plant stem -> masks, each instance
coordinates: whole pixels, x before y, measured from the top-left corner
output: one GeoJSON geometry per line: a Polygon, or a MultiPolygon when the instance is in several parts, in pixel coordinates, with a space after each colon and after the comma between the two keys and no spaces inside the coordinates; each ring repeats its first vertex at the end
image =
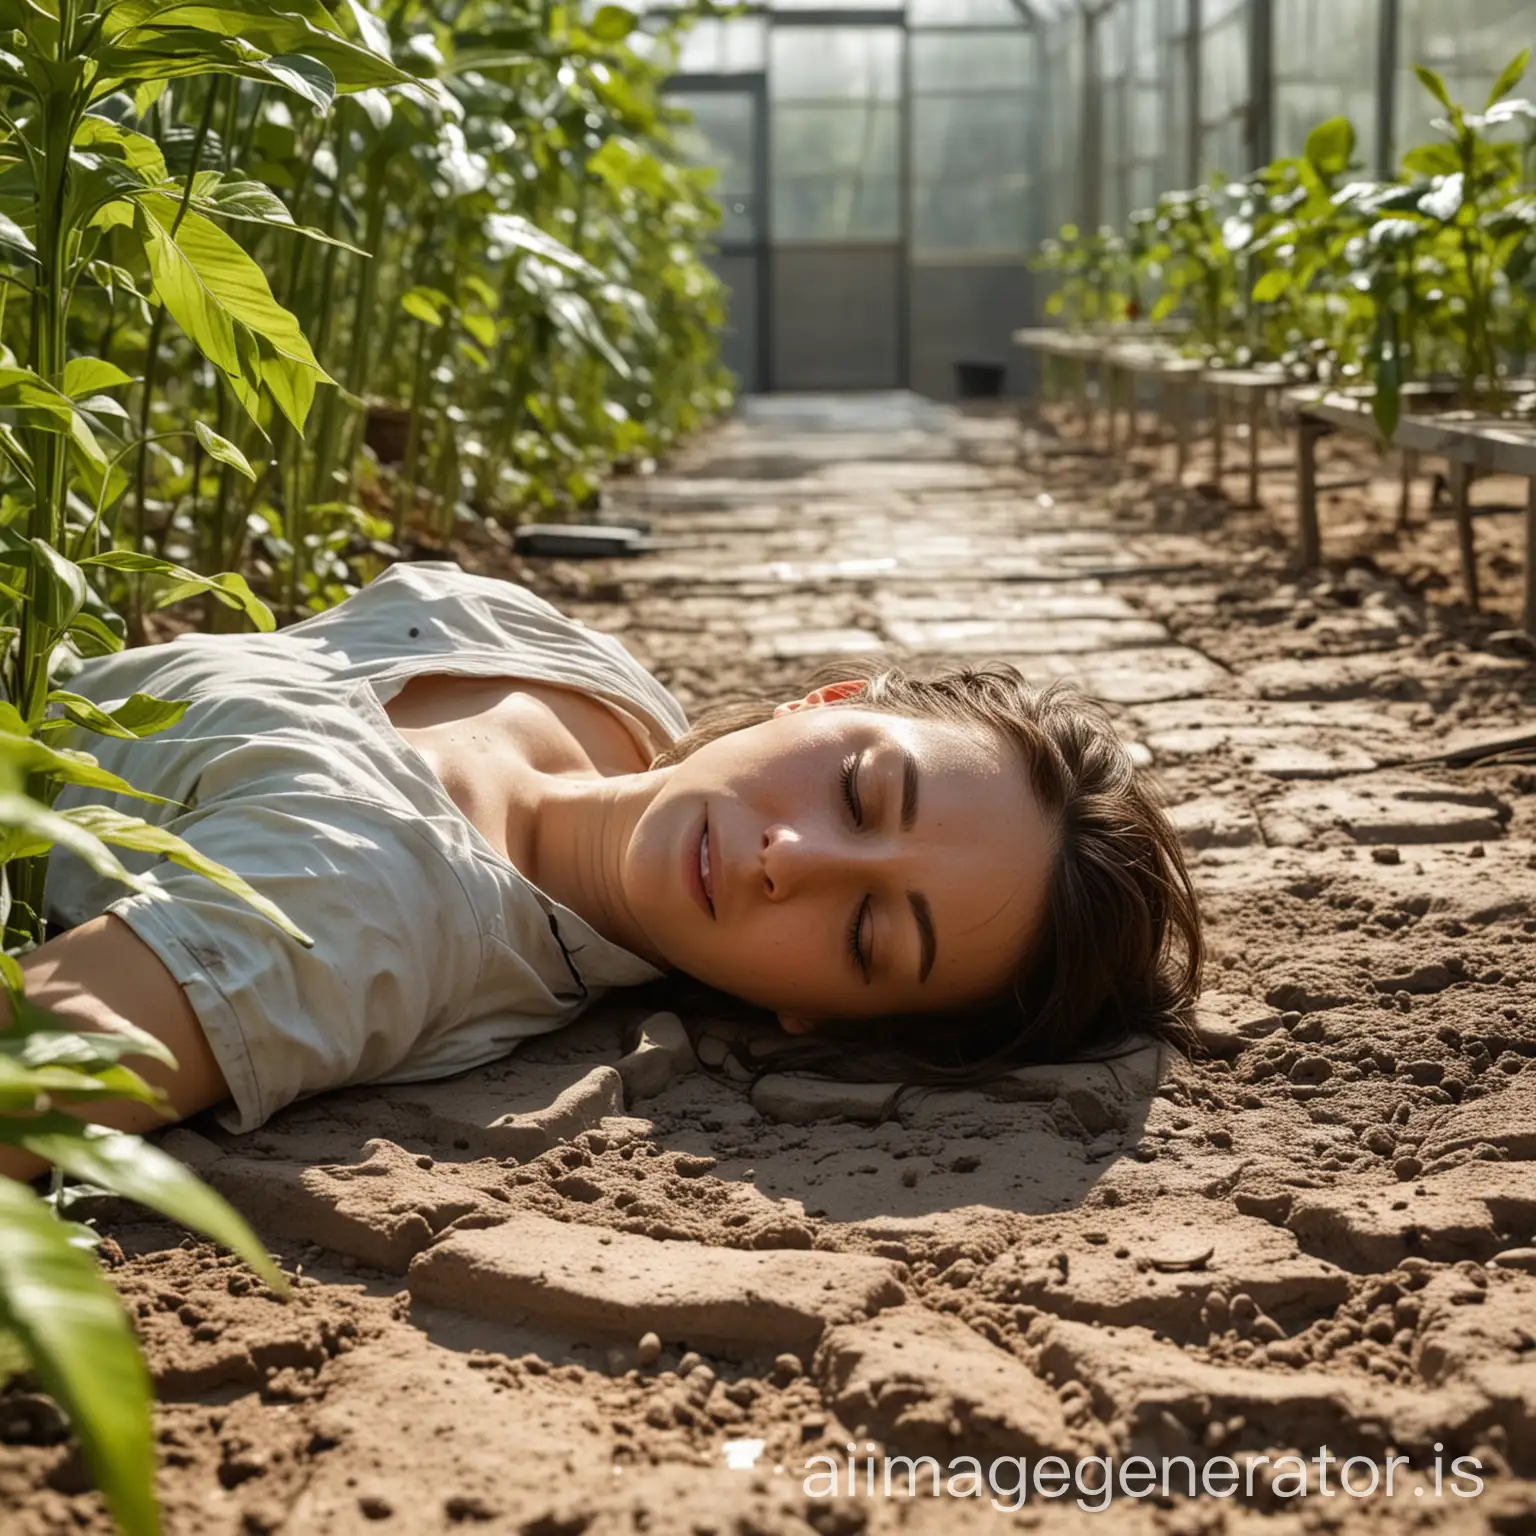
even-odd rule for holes
{"type": "MultiPolygon", "coordinates": [[[[158,304],[152,317],[146,351],[145,371],[140,404],[139,435],[142,443],[135,464],[134,498],[131,521],[134,551],[141,552],[144,546],[148,467],[147,446],[150,439],[150,423],[160,342],[165,316],[165,306],[158,304]]],[[[187,213],[219,94],[217,80],[209,84],[178,209],[169,233],[173,242],[187,213]]],[[[140,642],[143,638],[142,581],[131,581],[128,621],[130,636],[140,642]]]]}

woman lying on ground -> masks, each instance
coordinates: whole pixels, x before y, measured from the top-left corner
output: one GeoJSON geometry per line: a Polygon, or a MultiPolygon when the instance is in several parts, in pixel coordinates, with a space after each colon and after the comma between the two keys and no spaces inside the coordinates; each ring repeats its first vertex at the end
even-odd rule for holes
{"type": "MultiPolygon", "coordinates": [[[[307,949],[208,880],[164,861],[146,869],[148,893],[129,893],[63,852],[52,856],[46,892],[51,938],[26,960],[29,996],[81,1030],[111,1030],[125,1019],[168,1043],[180,1068],[143,1067],[181,1117],[218,1105],[226,1128],[248,1132],[295,1098],[342,1085],[435,1079],[485,1063],[570,1020],[606,989],[651,981],[671,969],[776,1015],[795,1040],[774,1064],[888,1081],[973,1082],[1031,1060],[1062,1059],[1107,1048],[1134,1031],[1178,1039],[1181,1012],[1197,994],[1203,947],[1196,904],[1175,832],[1101,710],[1059,684],[1036,690],[1003,664],[951,671],[924,682],[894,669],[821,684],[799,698],[721,709],[690,730],[679,704],[615,640],[589,630],[522,588],[437,563],[397,566],[338,608],[274,635],[195,636],[90,662],[71,687],[104,705],[139,691],[191,703],[179,725],[142,740],[92,743],[105,767],[173,804],[120,806],[156,819],[273,899],[314,942],[307,949]]],[[[150,1108],[120,1103],[98,1113],[103,1122],[138,1131],[163,1122],[150,1108]]],[[[101,796],[67,790],[61,806],[101,796]]]]}

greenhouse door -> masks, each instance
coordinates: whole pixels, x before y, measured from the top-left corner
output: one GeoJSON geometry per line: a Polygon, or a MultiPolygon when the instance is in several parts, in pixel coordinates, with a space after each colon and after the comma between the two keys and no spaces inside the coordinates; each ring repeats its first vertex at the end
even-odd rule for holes
{"type": "Polygon", "coordinates": [[[689,159],[717,170],[713,195],[722,209],[722,222],[716,237],[717,251],[708,261],[727,288],[727,323],[722,339],[722,361],[735,373],[744,392],[762,391],[769,387],[764,341],[767,331],[763,312],[768,296],[765,253],[766,229],[766,178],[764,148],[765,90],[762,76],[675,75],[666,92],[669,103],[687,109],[695,120],[678,134],[689,159]]]}
{"type": "Polygon", "coordinates": [[[906,385],[906,242],[904,236],[903,76],[905,36],[898,13],[876,12],[852,25],[827,20],[786,8],[776,10],[769,52],[772,232],[771,375],[774,390],[890,389],[906,385]]]}

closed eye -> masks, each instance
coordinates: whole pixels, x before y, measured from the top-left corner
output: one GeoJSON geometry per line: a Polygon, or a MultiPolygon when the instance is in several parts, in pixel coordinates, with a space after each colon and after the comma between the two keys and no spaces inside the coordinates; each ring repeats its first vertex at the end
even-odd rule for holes
{"type": "Polygon", "coordinates": [[[859,759],[857,755],[851,754],[843,760],[840,777],[843,798],[856,826],[863,825],[862,803],[859,796],[858,785],[858,775],[859,759]]]}

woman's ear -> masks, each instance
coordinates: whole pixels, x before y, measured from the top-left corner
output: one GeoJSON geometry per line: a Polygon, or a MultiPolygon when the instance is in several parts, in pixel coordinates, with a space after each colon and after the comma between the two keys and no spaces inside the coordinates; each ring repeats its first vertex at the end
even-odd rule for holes
{"type": "Polygon", "coordinates": [[[866,679],[851,679],[825,685],[811,691],[802,699],[780,703],[774,710],[774,718],[804,708],[837,702],[863,692],[869,687],[866,679]]]}
{"type": "Polygon", "coordinates": [[[782,1028],[788,1033],[795,1035],[800,1035],[812,1032],[815,1026],[813,1021],[799,1016],[780,1014],[779,1018],[782,1028]]]}

